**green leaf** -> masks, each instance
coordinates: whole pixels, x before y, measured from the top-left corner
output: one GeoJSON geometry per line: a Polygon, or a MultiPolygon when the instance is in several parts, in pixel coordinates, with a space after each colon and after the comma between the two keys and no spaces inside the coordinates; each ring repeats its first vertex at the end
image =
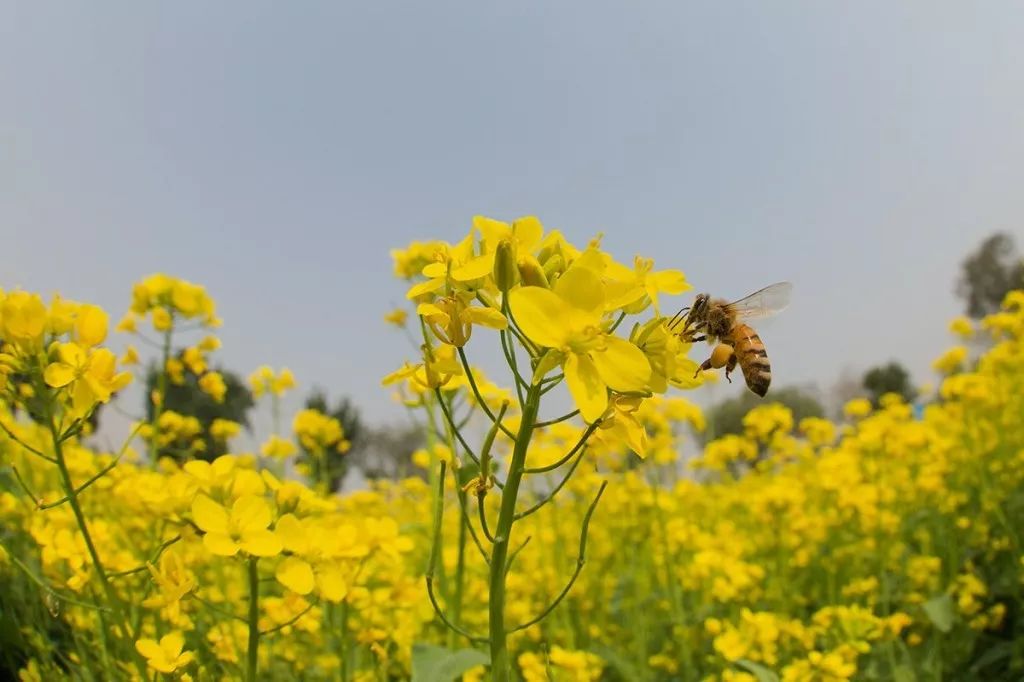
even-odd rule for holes
{"type": "Polygon", "coordinates": [[[941,632],[948,633],[952,628],[955,616],[955,612],[952,597],[948,594],[944,594],[933,598],[921,605],[934,626],[941,632]]]}
{"type": "Polygon", "coordinates": [[[486,664],[490,661],[487,655],[475,649],[464,649],[452,651],[443,647],[422,643],[415,643],[412,649],[412,682],[449,682],[476,666],[486,664]]]}
{"type": "Polygon", "coordinates": [[[986,668],[1011,656],[1013,652],[1013,644],[1010,642],[999,642],[991,646],[975,660],[971,668],[972,673],[977,674],[986,668]]]}
{"type": "Polygon", "coordinates": [[[739,659],[734,662],[754,675],[758,682],[779,682],[779,678],[777,674],[763,665],[746,659],[739,659]]]}
{"type": "Polygon", "coordinates": [[[892,673],[893,677],[892,678],[894,682],[916,682],[917,677],[914,672],[913,669],[905,665],[900,665],[893,669],[892,673]]]}

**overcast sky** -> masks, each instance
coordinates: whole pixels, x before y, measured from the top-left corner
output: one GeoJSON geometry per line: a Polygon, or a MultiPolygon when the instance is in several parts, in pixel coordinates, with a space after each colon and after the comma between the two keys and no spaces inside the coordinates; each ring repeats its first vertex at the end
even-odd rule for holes
{"type": "Polygon", "coordinates": [[[305,390],[316,383],[353,397],[374,422],[400,418],[378,380],[408,355],[407,342],[381,320],[405,289],[393,276],[388,250],[416,239],[463,237],[475,213],[506,219],[530,213],[580,243],[603,231],[606,249],[627,262],[636,254],[655,256],[658,267],[681,268],[698,289],[733,298],[783,278],[795,283],[793,306],[764,330],[777,384],[814,382],[827,389],[844,368],[860,369],[893,357],[912,367],[919,382],[931,379],[929,363],[949,342],[945,322],[961,308],[952,291],[960,259],[991,231],[1006,230],[1020,238],[1024,203],[1024,9],[1020,2],[454,2],[0,3],[0,288],[22,287],[99,303],[118,316],[129,304],[131,282],[160,270],[207,285],[224,319],[222,363],[245,374],[261,363],[291,366],[305,390]]]}

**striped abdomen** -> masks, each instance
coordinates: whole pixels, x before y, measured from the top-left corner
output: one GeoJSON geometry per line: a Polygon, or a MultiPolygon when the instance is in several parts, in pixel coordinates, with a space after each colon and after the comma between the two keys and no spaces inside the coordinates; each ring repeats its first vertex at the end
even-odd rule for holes
{"type": "Polygon", "coordinates": [[[771,377],[770,365],[765,347],[757,333],[751,328],[744,324],[737,324],[729,333],[728,341],[733,348],[747,384],[751,391],[763,398],[769,388],[771,377]]]}

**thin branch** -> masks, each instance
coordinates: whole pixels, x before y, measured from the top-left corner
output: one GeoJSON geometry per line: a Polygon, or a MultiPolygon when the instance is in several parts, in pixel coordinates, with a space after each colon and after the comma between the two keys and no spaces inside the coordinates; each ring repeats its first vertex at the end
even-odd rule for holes
{"type": "Polygon", "coordinates": [[[246,618],[219,608],[218,606],[194,593],[193,592],[192,597],[201,603],[206,607],[215,613],[224,617],[229,618],[248,624],[248,620],[246,618]]]}
{"type": "Polygon", "coordinates": [[[466,441],[457,427],[442,394],[440,388],[435,388],[434,391],[443,413],[449,425],[470,459],[479,466],[480,460],[466,441]]]}
{"type": "Polygon", "coordinates": [[[513,628],[508,631],[510,633],[523,630],[543,620],[567,595],[580,574],[585,563],[585,553],[589,524],[594,511],[607,485],[607,481],[604,481],[601,486],[597,495],[588,509],[583,521],[576,569],[565,587],[552,603],[533,619],[513,628]]]}
{"type": "MultiPolygon", "coordinates": [[[[49,594],[58,599],[67,603],[99,611],[108,612],[112,612],[109,608],[95,604],[79,600],[65,595],[49,585],[43,579],[36,575],[32,569],[19,559],[14,553],[7,550],[6,546],[3,547],[7,555],[24,574],[33,582],[49,594]]],[[[0,546],[4,546],[1,542],[0,546]]]]}
{"type": "Polygon", "coordinates": [[[552,500],[557,495],[567,482],[581,462],[587,448],[583,448],[569,469],[561,480],[549,494],[533,506],[524,511],[519,513],[514,516],[515,520],[518,520],[534,513],[552,500]]]}
{"type": "Polygon", "coordinates": [[[484,507],[484,495],[477,494],[479,517],[482,531],[484,535],[491,544],[495,543],[494,536],[490,533],[487,522],[484,507]]]}
{"type": "Polygon", "coordinates": [[[33,502],[37,508],[40,506],[41,502],[39,498],[35,495],[32,492],[24,480],[16,467],[12,465],[11,468],[16,478],[23,490],[33,502]]]}
{"type": "MultiPolygon", "coordinates": [[[[77,496],[110,471],[117,465],[126,452],[131,441],[142,427],[143,423],[139,423],[136,427],[123,443],[121,448],[110,464],[105,467],[96,473],[80,486],[75,489],[74,494],[77,496]]],[[[56,507],[68,501],[70,499],[66,496],[54,502],[41,505],[39,509],[46,510],[56,507]]]]}
{"type": "Polygon", "coordinates": [[[534,428],[542,428],[566,421],[580,414],[580,410],[577,409],[562,416],[551,420],[539,422],[534,425],[534,428]]]}
{"type": "Polygon", "coordinates": [[[474,643],[485,643],[489,642],[489,638],[471,634],[467,631],[453,623],[447,618],[437,601],[433,588],[433,580],[432,576],[425,576],[426,583],[429,600],[435,612],[446,626],[455,632],[465,637],[474,643]]]}
{"type": "Polygon", "coordinates": [[[466,494],[460,491],[457,495],[460,506],[464,524],[468,527],[471,536],[482,557],[489,566],[490,564],[490,558],[480,540],[470,520],[468,512],[466,508],[466,494]]]}
{"type": "Polygon", "coordinates": [[[528,536],[519,547],[512,551],[510,555],[506,564],[506,574],[510,571],[513,562],[521,551],[522,551],[531,540],[533,536],[528,536]]]}
{"type": "Polygon", "coordinates": [[[147,570],[147,566],[151,564],[155,564],[166,550],[174,544],[180,541],[183,538],[179,535],[161,544],[158,548],[154,556],[145,564],[132,569],[116,572],[108,574],[112,577],[118,577],[130,575],[147,570]]]}
{"type": "Polygon", "coordinates": [[[476,637],[450,621],[445,615],[434,594],[433,587],[433,576],[437,559],[441,551],[442,533],[444,506],[444,486],[447,468],[446,461],[441,461],[433,513],[433,538],[425,578],[428,596],[434,611],[445,625],[453,631],[468,638],[473,642],[487,642],[487,638],[476,637]]]}
{"type": "Polygon", "coordinates": [[[271,634],[281,630],[294,624],[316,606],[316,602],[314,601],[309,604],[306,608],[293,618],[284,623],[264,631],[260,631],[260,636],[271,634]]]}
{"type": "Polygon", "coordinates": [[[13,440],[31,453],[51,463],[56,464],[58,460],[45,454],[39,450],[27,444],[19,437],[11,431],[3,421],[0,421],[0,428],[13,440]]]}
{"type": "Polygon", "coordinates": [[[500,429],[509,437],[515,439],[515,434],[501,423],[489,407],[480,392],[477,385],[463,347],[459,347],[457,350],[469,383],[474,395],[485,414],[490,418],[492,422],[498,423],[500,429]]]}
{"type": "MultiPolygon", "coordinates": [[[[480,459],[473,451],[460,432],[456,427],[455,423],[439,388],[434,388],[435,393],[444,415],[455,436],[471,460],[478,466],[480,466],[480,459]]],[[[495,484],[502,490],[505,485],[499,481],[495,480],[495,484]]]]}
{"type": "Polygon", "coordinates": [[[507,316],[511,323],[509,330],[513,332],[517,338],[531,356],[535,357],[539,355],[539,346],[530,341],[522,331],[515,318],[508,303],[507,297],[505,297],[502,304],[507,316]]]}
{"type": "Polygon", "coordinates": [[[514,350],[511,346],[511,341],[507,338],[505,330],[501,330],[499,334],[502,350],[514,378],[514,384],[521,407],[525,402],[525,398],[523,392],[523,388],[525,382],[518,370],[518,364],[514,354],[514,350]]]}
{"type": "Polygon", "coordinates": [[[577,443],[565,456],[554,463],[549,465],[539,467],[525,468],[522,472],[529,474],[544,473],[558,468],[571,459],[576,452],[585,445],[590,436],[600,424],[599,419],[588,426],[577,443]]]}

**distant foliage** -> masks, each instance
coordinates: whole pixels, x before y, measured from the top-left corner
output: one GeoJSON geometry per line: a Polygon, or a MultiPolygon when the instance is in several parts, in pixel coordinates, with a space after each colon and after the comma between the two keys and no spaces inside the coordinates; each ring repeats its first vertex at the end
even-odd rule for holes
{"type": "Polygon", "coordinates": [[[898,362],[892,361],[887,364],[870,369],[865,374],[862,382],[864,388],[867,392],[873,406],[878,406],[882,396],[888,393],[893,393],[902,397],[905,401],[910,402],[916,397],[917,392],[912,383],[909,372],[898,362]]]}
{"type": "Polygon", "coordinates": [[[1017,253],[1013,238],[1005,233],[996,233],[984,240],[977,250],[968,256],[963,262],[961,268],[961,275],[955,292],[965,301],[965,311],[968,316],[977,319],[998,311],[1007,293],[1015,289],[1024,288],[1024,261],[1017,253]]]}
{"type": "Polygon", "coordinates": [[[824,417],[825,408],[812,389],[792,386],[772,390],[766,399],[762,399],[747,391],[743,391],[739,396],[723,401],[707,410],[707,428],[702,435],[704,441],[730,434],[741,435],[745,432],[744,417],[753,409],[768,402],[779,403],[789,408],[797,421],[807,417],[824,417]]]}
{"type": "MultiPolygon", "coordinates": [[[[187,456],[170,447],[161,449],[160,455],[182,460],[194,457],[210,461],[228,451],[227,441],[213,438],[208,435],[215,419],[228,420],[248,428],[250,424],[248,414],[255,402],[243,379],[229,370],[217,369],[225,383],[226,391],[221,402],[202,390],[199,385],[200,377],[195,374],[188,372],[182,374],[181,383],[167,382],[163,411],[196,418],[202,427],[203,448],[189,451],[187,456]]],[[[155,407],[149,397],[157,387],[159,372],[154,365],[147,369],[145,380],[146,388],[146,420],[152,421],[155,407]]]]}

